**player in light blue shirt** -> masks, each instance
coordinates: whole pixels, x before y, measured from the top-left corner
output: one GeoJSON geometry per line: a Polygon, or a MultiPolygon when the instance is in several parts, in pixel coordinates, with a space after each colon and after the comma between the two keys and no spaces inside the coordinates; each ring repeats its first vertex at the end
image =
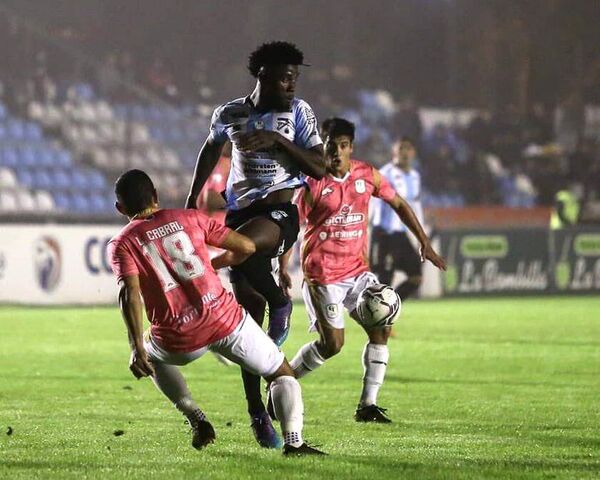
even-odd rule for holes
{"type": "MultiPolygon", "coordinates": [[[[314,114],[308,103],[294,97],[299,73],[299,66],[304,65],[303,53],[294,45],[287,42],[271,42],[260,46],[250,55],[248,68],[252,76],[256,78],[256,86],[251,94],[221,105],[214,112],[208,137],[200,150],[186,207],[195,208],[197,197],[218,159],[224,143],[228,140],[232,143],[231,168],[224,196],[227,204],[226,225],[252,239],[258,251],[242,264],[232,268],[231,279],[236,298],[257,322],[262,325],[266,302],[269,307],[269,336],[280,346],[286,338],[293,304],[276,282],[271,272],[271,259],[281,255],[291,248],[297,237],[299,229],[298,210],[291,200],[295,189],[301,186],[305,174],[318,179],[325,175],[322,143],[314,114]]],[[[279,440],[265,411],[260,392],[260,378],[243,371],[242,375],[253,429],[258,442],[264,447],[277,447],[279,440]]]]}
{"type": "MultiPolygon", "coordinates": [[[[403,301],[417,291],[422,282],[422,264],[419,253],[415,249],[410,241],[406,227],[391,208],[381,200],[376,200],[372,209],[371,221],[373,225],[370,257],[372,269],[382,283],[391,285],[395,270],[404,271],[408,278],[395,289],[398,294],[403,301]]],[[[416,151],[414,142],[409,137],[404,137],[392,146],[392,161],[383,166],[380,170],[381,174],[386,178],[399,195],[405,198],[415,213],[420,223],[423,223],[423,210],[421,202],[421,175],[413,166],[416,158],[416,151]]]]}

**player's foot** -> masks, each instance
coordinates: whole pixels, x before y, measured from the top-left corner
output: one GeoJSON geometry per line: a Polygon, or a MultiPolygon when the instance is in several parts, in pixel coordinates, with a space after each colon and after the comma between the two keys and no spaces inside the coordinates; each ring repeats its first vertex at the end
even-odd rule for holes
{"type": "Polygon", "coordinates": [[[282,452],[284,456],[293,456],[316,455],[327,455],[326,453],[308,445],[307,443],[304,443],[298,447],[294,447],[291,445],[285,444],[282,452]]]}
{"type": "Polygon", "coordinates": [[[286,304],[280,307],[271,309],[269,307],[269,317],[268,336],[280,347],[286,339],[289,333],[290,321],[293,305],[292,301],[288,300],[286,304]]]}
{"type": "Polygon", "coordinates": [[[209,444],[214,443],[216,436],[214,429],[208,421],[204,420],[193,420],[191,421],[187,420],[192,429],[192,445],[195,449],[199,450],[208,445],[209,444]]]}
{"type": "Polygon", "coordinates": [[[282,441],[274,428],[267,412],[265,410],[259,414],[252,416],[251,428],[252,428],[255,438],[261,447],[266,448],[281,448],[282,444],[282,441]]]}
{"type": "Polygon", "coordinates": [[[393,421],[385,415],[386,409],[379,407],[376,405],[368,405],[370,406],[358,407],[354,415],[355,421],[360,422],[389,423],[393,421]]]}

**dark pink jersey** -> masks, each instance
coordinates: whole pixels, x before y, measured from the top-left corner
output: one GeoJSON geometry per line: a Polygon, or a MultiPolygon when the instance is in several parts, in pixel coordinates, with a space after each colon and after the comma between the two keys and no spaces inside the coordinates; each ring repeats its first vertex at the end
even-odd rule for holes
{"type": "Polygon", "coordinates": [[[351,160],[351,168],[344,178],[338,178],[328,174],[320,180],[307,178],[307,188],[297,196],[297,201],[301,219],[307,222],[302,251],[302,263],[304,275],[308,282],[314,284],[331,284],[357,275],[368,270],[367,242],[368,220],[368,209],[371,195],[390,202],[394,198],[395,192],[389,183],[375,171],[371,165],[355,160],[351,160]]]}
{"type": "Polygon", "coordinates": [[[151,323],[151,335],[164,348],[171,351],[192,351],[223,338],[234,330],[243,316],[242,310],[231,293],[226,291],[211,265],[206,245],[219,246],[231,230],[196,210],[166,209],[158,211],[149,217],[132,221],[108,243],[108,254],[113,271],[119,281],[126,276],[138,275],[148,319],[151,323]]]}

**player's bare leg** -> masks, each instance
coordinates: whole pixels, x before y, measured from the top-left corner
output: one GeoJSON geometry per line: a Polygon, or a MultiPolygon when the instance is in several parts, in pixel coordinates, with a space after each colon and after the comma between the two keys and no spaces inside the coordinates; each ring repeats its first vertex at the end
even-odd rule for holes
{"type": "Polygon", "coordinates": [[[369,340],[363,351],[362,360],[364,370],[363,381],[363,387],[358,407],[355,413],[355,420],[361,422],[391,423],[391,421],[385,414],[385,410],[377,406],[377,396],[385,377],[387,366],[389,359],[389,352],[387,343],[391,333],[391,327],[366,330],[369,340]]]}
{"type": "Polygon", "coordinates": [[[215,432],[211,424],[207,420],[205,415],[193,399],[183,376],[177,367],[160,362],[152,362],[155,373],[152,377],[153,382],[157,387],[174,405],[187,419],[193,433],[192,442],[192,446],[198,450],[209,444],[214,442],[216,437],[215,432]]]}
{"type": "Polygon", "coordinates": [[[301,347],[290,363],[296,378],[301,378],[321,366],[328,359],[340,352],[344,343],[344,329],[335,328],[323,321],[317,321],[317,329],[319,333],[319,339],[315,341],[308,343],[301,347]]]}
{"type": "Polygon", "coordinates": [[[324,453],[307,445],[302,436],[303,422],[303,403],[300,384],[294,376],[294,373],[287,361],[285,359],[279,369],[273,375],[264,378],[269,382],[270,396],[276,417],[280,421],[284,442],[283,454],[288,456],[297,455],[321,455],[324,453]]]}
{"type": "MultiPolygon", "coordinates": [[[[247,404],[248,412],[251,419],[251,427],[256,440],[262,446],[266,448],[281,448],[282,442],[273,426],[262,399],[261,392],[261,378],[241,368],[241,373],[247,404]]],[[[246,310],[258,325],[262,326],[264,318],[266,301],[250,284],[246,278],[242,275],[237,274],[232,277],[232,285],[237,300],[246,310]]]]}
{"type": "Polygon", "coordinates": [[[234,268],[243,274],[254,289],[267,300],[269,308],[269,316],[268,335],[280,346],[285,340],[289,332],[289,321],[292,310],[292,303],[281,288],[276,282],[272,274],[270,259],[277,254],[284,253],[276,251],[280,246],[281,229],[277,224],[263,217],[257,217],[248,221],[236,230],[252,239],[256,245],[257,252],[243,263],[234,268]]]}

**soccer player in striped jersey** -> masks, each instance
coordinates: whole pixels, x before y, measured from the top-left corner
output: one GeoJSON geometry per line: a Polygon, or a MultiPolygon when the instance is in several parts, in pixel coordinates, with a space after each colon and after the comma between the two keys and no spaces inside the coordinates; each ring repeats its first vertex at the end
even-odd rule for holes
{"type": "MultiPolygon", "coordinates": [[[[382,283],[391,285],[395,270],[403,271],[408,278],[395,289],[403,302],[417,291],[422,282],[422,264],[419,254],[413,246],[409,237],[409,229],[396,214],[390,206],[380,200],[374,200],[371,220],[373,228],[372,232],[370,258],[372,268],[382,283]]],[[[413,140],[407,137],[403,137],[392,146],[392,161],[386,164],[379,170],[381,174],[391,185],[396,192],[408,202],[420,223],[423,224],[423,210],[421,202],[421,175],[413,166],[416,156],[416,149],[413,140]]]]}
{"type": "MultiPolygon", "coordinates": [[[[287,42],[272,42],[260,46],[250,55],[248,69],[257,82],[254,91],[249,95],[221,105],[214,112],[208,137],[200,151],[186,208],[195,208],[197,197],[218,159],[224,143],[228,140],[232,143],[231,168],[225,193],[227,205],[226,225],[252,239],[258,251],[244,262],[232,268],[231,279],[236,297],[257,322],[262,325],[266,300],[269,310],[268,335],[280,346],[288,335],[292,303],[276,282],[272,274],[271,259],[281,255],[290,249],[297,237],[299,229],[297,207],[291,202],[295,189],[303,185],[305,176],[320,178],[325,174],[322,145],[315,116],[310,106],[295,95],[300,66],[304,64],[303,53],[294,45],[287,42]]],[[[258,442],[264,447],[276,447],[279,442],[261,398],[260,378],[243,370],[242,374],[252,428],[258,442]]]]}

